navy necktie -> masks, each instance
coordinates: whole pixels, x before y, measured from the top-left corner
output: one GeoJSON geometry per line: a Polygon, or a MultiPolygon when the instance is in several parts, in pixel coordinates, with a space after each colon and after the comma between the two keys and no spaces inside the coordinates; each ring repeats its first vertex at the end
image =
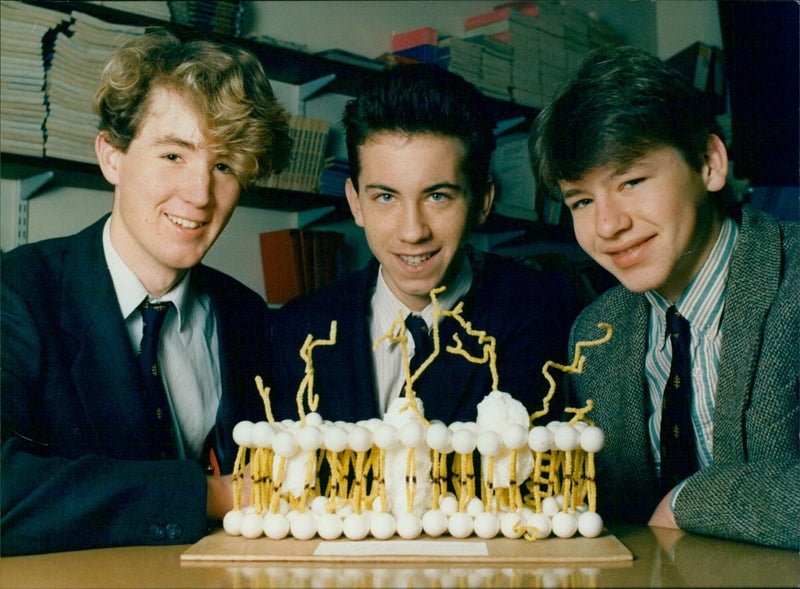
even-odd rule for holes
{"type": "Polygon", "coordinates": [[[410,369],[412,376],[424,360],[426,360],[432,351],[432,343],[425,320],[421,316],[409,314],[405,321],[406,328],[407,332],[413,339],[415,346],[414,354],[410,361],[410,369]]]}
{"type": "Polygon", "coordinates": [[[669,376],[662,399],[662,411],[660,441],[661,455],[661,479],[662,491],[666,492],[697,470],[694,433],[690,413],[692,398],[690,350],[690,324],[676,309],[674,305],[667,310],[667,328],[672,346],[672,362],[669,376]]]}
{"type": "Polygon", "coordinates": [[[160,331],[169,309],[172,303],[153,303],[145,301],[140,307],[143,320],[143,333],[138,358],[143,384],[143,394],[152,458],[158,459],[173,458],[176,454],[176,446],[170,408],[158,366],[158,348],[160,331]]]}

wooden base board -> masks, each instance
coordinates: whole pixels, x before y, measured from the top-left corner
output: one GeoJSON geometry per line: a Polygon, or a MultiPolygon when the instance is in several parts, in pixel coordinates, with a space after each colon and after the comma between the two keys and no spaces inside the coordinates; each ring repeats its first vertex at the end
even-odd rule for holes
{"type": "Polygon", "coordinates": [[[376,540],[368,538],[362,541],[354,541],[344,538],[328,542],[317,538],[306,541],[293,539],[271,540],[266,538],[252,539],[231,536],[219,529],[187,549],[180,557],[184,563],[217,561],[332,563],[346,559],[351,562],[378,563],[424,563],[431,565],[442,562],[478,565],[520,565],[532,563],[595,563],[629,561],[633,559],[631,552],[613,535],[607,532],[594,539],[579,537],[564,539],[552,537],[532,542],[524,539],[510,539],[502,537],[485,540],[475,537],[460,540],[449,537],[430,538],[424,535],[415,540],[407,541],[396,536],[388,540],[376,540]]]}

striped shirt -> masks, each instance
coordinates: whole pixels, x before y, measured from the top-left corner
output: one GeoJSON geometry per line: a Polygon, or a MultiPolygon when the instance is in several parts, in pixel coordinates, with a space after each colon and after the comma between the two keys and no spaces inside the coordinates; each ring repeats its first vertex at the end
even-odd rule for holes
{"type": "MultiPolygon", "coordinates": [[[[702,468],[713,464],[713,423],[723,325],[723,312],[726,294],[726,281],[739,230],[734,221],[726,216],[723,222],[719,236],[706,261],[698,273],[692,280],[676,304],[677,310],[690,322],[691,336],[692,400],[691,413],[697,452],[698,466],[702,468]]],[[[649,343],[645,361],[645,370],[649,391],[650,416],[648,422],[649,435],[657,473],[660,477],[660,441],[661,403],[665,386],[669,375],[672,358],[671,344],[667,345],[666,313],[671,303],[654,290],[644,293],[651,306],[649,327],[649,343]]]]}
{"type": "MultiPolygon", "coordinates": [[[[398,343],[391,343],[387,340],[383,340],[377,349],[373,349],[372,356],[374,371],[374,385],[380,412],[382,416],[392,401],[400,396],[405,382],[405,374],[402,362],[402,346],[398,343]]],[[[390,330],[393,323],[399,319],[404,321],[411,311],[389,288],[383,277],[381,268],[378,273],[378,278],[371,300],[370,309],[371,315],[369,320],[371,341],[376,342],[390,330]]],[[[473,275],[469,260],[465,258],[461,270],[455,279],[444,292],[437,296],[439,308],[444,311],[450,311],[470,289],[473,275]]],[[[430,303],[421,312],[415,313],[423,318],[430,330],[433,323],[434,304],[430,303]]],[[[413,356],[414,352],[413,338],[409,338],[407,345],[409,361],[413,356]]]]}
{"type": "MultiPolygon", "coordinates": [[[[159,366],[172,413],[178,447],[180,457],[198,458],[208,434],[214,426],[221,395],[221,387],[217,325],[209,297],[203,294],[196,294],[189,286],[190,271],[182,280],[157,302],[172,301],[174,308],[169,310],[161,330],[158,354],[159,366]]],[[[143,331],[142,318],[138,308],[145,298],[152,299],[133,271],[125,264],[111,244],[109,219],[104,227],[103,242],[105,256],[134,353],[138,350],[143,331]]]]}

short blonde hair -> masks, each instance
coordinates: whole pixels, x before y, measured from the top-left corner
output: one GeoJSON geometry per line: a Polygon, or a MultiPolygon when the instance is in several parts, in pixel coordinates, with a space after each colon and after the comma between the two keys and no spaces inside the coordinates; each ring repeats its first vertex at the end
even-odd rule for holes
{"type": "Polygon", "coordinates": [[[175,91],[196,108],[199,115],[206,118],[207,132],[212,142],[211,148],[231,159],[232,168],[243,188],[259,178],[282,170],[288,161],[291,143],[288,132],[288,114],[276,100],[262,65],[252,53],[240,47],[203,40],[182,41],[169,31],[162,29],[152,29],[141,37],[127,44],[117,51],[104,68],[93,101],[94,112],[100,117],[99,130],[107,132],[109,143],[123,151],[127,151],[148,111],[150,95],[157,87],[175,91]]]}

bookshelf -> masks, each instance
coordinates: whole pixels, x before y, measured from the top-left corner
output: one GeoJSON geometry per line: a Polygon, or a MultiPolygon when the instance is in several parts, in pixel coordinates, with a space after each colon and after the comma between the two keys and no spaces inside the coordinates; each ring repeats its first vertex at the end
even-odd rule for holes
{"type": "MultiPolygon", "coordinates": [[[[351,95],[360,82],[375,73],[374,69],[289,48],[248,39],[229,37],[158,19],[135,13],[124,12],[107,6],[86,2],[23,0],[24,4],[34,5],[64,13],[66,19],[71,11],[77,10],[108,23],[143,27],[154,26],[165,26],[182,38],[204,37],[238,44],[252,51],[261,61],[270,79],[297,86],[325,78],[331,79],[324,86],[325,92],[351,95]]],[[[47,170],[55,174],[49,184],[101,190],[110,189],[96,164],[56,157],[25,155],[4,151],[0,160],[0,175],[5,178],[17,178],[47,170]]],[[[265,186],[258,186],[242,194],[241,204],[248,207],[284,211],[301,211],[314,208],[333,207],[333,212],[324,219],[336,221],[350,217],[345,198],[313,192],[305,192],[265,186]]],[[[537,110],[496,99],[490,99],[497,120],[520,119],[532,120],[537,110]]]]}

